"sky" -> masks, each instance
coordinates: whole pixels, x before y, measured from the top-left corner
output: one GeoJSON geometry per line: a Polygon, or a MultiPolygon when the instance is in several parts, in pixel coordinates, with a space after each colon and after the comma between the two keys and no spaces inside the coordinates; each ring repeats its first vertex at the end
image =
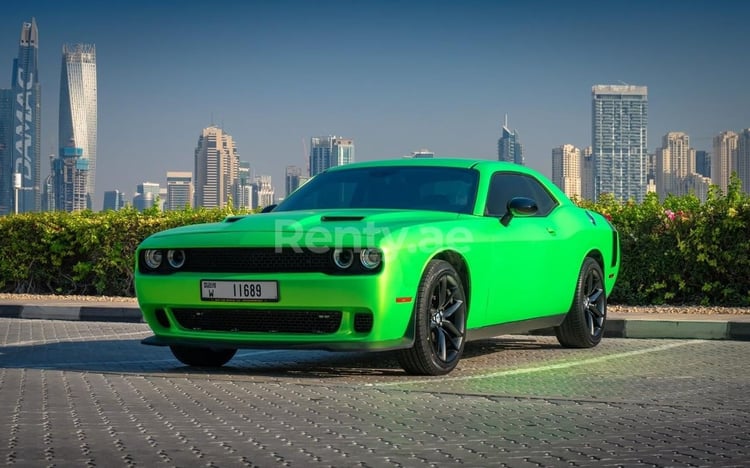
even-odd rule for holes
{"type": "MultiPolygon", "coordinates": [[[[35,16],[39,31],[39,71],[42,89],[42,154],[58,153],[57,132],[62,44],[83,42],[96,45],[98,82],[98,136],[95,210],[100,210],[104,191],[118,189],[131,198],[140,182],[166,183],[166,171],[193,171],[194,153],[202,129],[214,123],[234,137],[241,160],[249,161],[255,175],[271,175],[277,196],[284,196],[284,170],[287,165],[306,167],[308,142],[312,136],[333,135],[354,139],[357,161],[398,158],[425,147],[438,155],[495,159],[504,116],[523,144],[526,164],[550,176],[552,148],[569,143],[581,148],[591,144],[591,86],[598,84],[626,84],[648,86],[648,150],[655,151],[667,131],[687,132],[695,149],[711,151],[711,138],[723,130],[750,128],[750,62],[748,58],[750,2],[723,0],[544,1],[414,0],[266,0],[196,2],[175,0],[45,1],[27,0],[3,4],[0,20],[0,87],[9,88],[22,24],[35,16]]],[[[50,171],[46,155],[42,161],[43,177],[50,171]]]]}

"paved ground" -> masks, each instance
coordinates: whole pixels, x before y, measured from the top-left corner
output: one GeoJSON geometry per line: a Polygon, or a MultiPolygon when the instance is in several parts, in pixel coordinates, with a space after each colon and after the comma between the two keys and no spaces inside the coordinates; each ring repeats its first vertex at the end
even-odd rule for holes
{"type": "Polygon", "coordinates": [[[747,425],[746,371],[742,357],[749,355],[750,343],[702,340],[750,340],[750,314],[634,312],[617,308],[610,312],[605,343],[594,352],[562,350],[546,336],[514,336],[471,344],[458,370],[441,379],[414,379],[404,375],[390,354],[334,354],[319,352],[241,351],[227,367],[215,372],[182,367],[166,349],[141,346],[138,341],[149,334],[135,302],[123,300],[38,299],[0,297],[0,332],[4,338],[0,359],[0,427],[7,428],[5,443],[0,429],[0,459],[16,465],[229,466],[321,465],[336,466],[411,466],[415,465],[526,466],[592,465],[603,466],[743,466],[750,458],[742,428],[747,425]],[[679,340],[619,340],[611,338],[675,338],[679,340]]]}
{"type": "Polygon", "coordinates": [[[225,368],[210,371],[180,366],[167,349],[143,346],[138,341],[149,334],[146,324],[136,323],[0,318],[0,461],[15,466],[337,466],[459,466],[750,466],[749,341],[665,339],[605,339],[599,347],[588,350],[563,349],[547,336],[509,336],[469,344],[458,369],[444,378],[413,378],[402,373],[390,353],[367,354],[273,351],[241,351],[225,368]]]}

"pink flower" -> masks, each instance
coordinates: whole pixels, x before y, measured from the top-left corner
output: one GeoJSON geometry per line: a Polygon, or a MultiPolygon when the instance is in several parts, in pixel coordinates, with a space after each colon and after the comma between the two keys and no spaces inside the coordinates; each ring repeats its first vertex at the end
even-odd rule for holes
{"type": "Polygon", "coordinates": [[[664,213],[670,221],[672,221],[674,220],[676,215],[675,214],[673,211],[669,210],[665,210],[664,213]]]}

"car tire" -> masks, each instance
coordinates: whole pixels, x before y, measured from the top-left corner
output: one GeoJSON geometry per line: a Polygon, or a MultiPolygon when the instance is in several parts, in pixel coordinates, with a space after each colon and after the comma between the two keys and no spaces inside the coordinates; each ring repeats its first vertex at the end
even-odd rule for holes
{"type": "Polygon", "coordinates": [[[597,261],[587,256],[582,265],[577,282],[573,303],[562,324],[555,328],[557,339],[562,346],[573,348],[588,348],[596,346],[602,339],[606,322],[607,304],[603,272],[597,261]]]}
{"type": "Polygon", "coordinates": [[[466,339],[466,328],[467,310],[464,289],[459,275],[449,262],[441,260],[432,260],[428,265],[419,284],[415,307],[415,339],[412,347],[399,352],[398,357],[399,363],[407,373],[421,375],[445,375],[455,368],[463,352],[466,339]]]}
{"type": "Polygon", "coordinates": [[[220,367],[228,362],[236,353],[237,349],[217,349],[205,347],[197,347],[176,345],[172,345],[170,348],[174,356],[181,362],[186,365],[200,367],[220,367]]]}

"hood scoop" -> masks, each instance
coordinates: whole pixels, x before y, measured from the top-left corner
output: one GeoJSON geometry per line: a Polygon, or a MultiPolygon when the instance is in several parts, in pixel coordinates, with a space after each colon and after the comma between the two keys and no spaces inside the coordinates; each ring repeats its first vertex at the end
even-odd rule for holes
{"type": "Polygon", "coordinates": [[[320,217],[322,222],[337,221],[360,221],[365,218],[365,216],[343,215],[331,215],[325,216],[320,217]]]}

